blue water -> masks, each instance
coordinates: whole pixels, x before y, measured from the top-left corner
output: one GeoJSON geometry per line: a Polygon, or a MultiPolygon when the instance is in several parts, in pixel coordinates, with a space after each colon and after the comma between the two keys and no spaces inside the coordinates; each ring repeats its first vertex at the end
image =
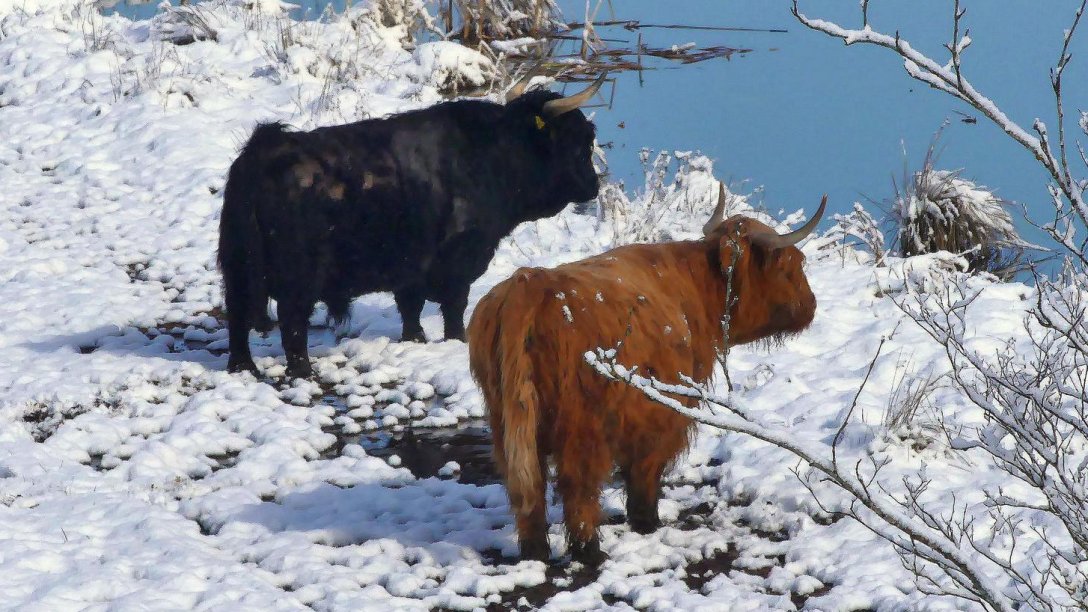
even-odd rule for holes
{"type": "MultiPolygon", "coordinates": [[[[658,148],[698,148],[715,159],[719,173],[762,186],[768,208],[813,207],[821,193],[829,193],[832,210],[847,210],[854,201],[884,200],[893,196],[892,177],[901,182],[904,164],[918,168],[934,133],[946,118],[952,120],[941,139],[940,167],[964,169],[964,175],[997,190],[1000,196],[1025,204],[1033,218],[1043,222],[1049,207],[1045,173],[1031,155],[981,116],[976,124],[963,123],[955,111],[978,115],[961,102],[908,78],[899,59],[888,49],[845,44],[802,26],[789,12],[790,2],[691,0],[680,2],[629,0],[622,5],[622,17],[657,22],[789,29],[787,34],[696,32],[645,30],[643,36],[656,46],[690,41],[754,49],[747,55],[645,74],[641,89],[632,75],[621,75],[612,111],[600,114],[600,139],[617,143],[610,159],[617,176],[631,176],[636,171],[633,150],[643,145],[658,148]]],[[[973,42],[963,56],[964,72],[978,90],[992,97],[1012,119],[1028,129],[1037,115],[1054,127],[1054,103],[1048,76],[1078,2],[1059,0],[1042,4],[1028,0],[964,1],[973,42]]],[[[952,37],[951,2],[944,0],[872,1],[869,21],[877,29],[897,30],[920,49],[943,61],[948,54],[940,47],[952,37]]],[[[1073,44],[1074,61],[1065,74],[1065,98],[1076,136],[1077,107],[1085,107],[1088,64],[1088,27],[1073,44]]],[[[800,5],[803,13],[860,28],[859,2],[808,2],[800,5]]],[[[1040,234],[1021,222],[1024,233],[1041,241],[1040,234]]]]}
{"type": "MultiPolygon", "coordinates": [[[[908,78],[892,51],[859,45],[849,46],[802,26],[789,12],[790,2],[779,0],[627,0],[615,3],[616,17],[650,22],[788,29],[786,34],[643,29],[643,40],[654,47],[691,42],[753,49],[751,53],[685,66],[660,61],[640,79],[633,73],[618,74],[613,107],[595,110],[600,142],[613,143],[608,155],[611,173],[632,188],[643,183],[637,152],[640,148],[700,150],[714,158],[721,177],[746,182],[741,189],[761,191],[764,204],[772,210],[815,207],[822,193],[828,193],[831,211],[848,211],[854,201],[885,201],[893,195],[892,180],[902,181],[905,166],[917,169],[935,132],[946,119],[951,121],[941,140],[939,167],[964,170],[964,176],[995,189],[1000,196],[1023,204],[1035,221],[1044,222],[1050,209],[1045,174],[1031,155],[981,116],[976,124],[963,123],[958,112],[979,116],[965,104],[908,78]]],[[[1077,0],[963,0],[973,43],[963,56],[964,75],[1027,130],[1037,116],[1054,127],[1054,103],[1047,74],[1060,52],[1062,34],[1078,5],[1077,0]]],[[[952,29],[950,0],[872,0],[869,20],[876,30],[898,31],[918,48],[943,61],[952,29]]],[[[1073,135],[1088,83],[1088,22],[1071,49],[1075,58],[1065,74],[1065,97],[1073,135]]],[[[861,22],[858,2],[812,2],[801,2],[802,12],[856,28],[861,22]]],[[[585,1],[559,0],[568,20],[581,22],[585,1]]],[[[600,30],[603,36],[634,41],[636,34],[616,28],[600,30]]],[[[146,17],[156,9],[148,6],[122,8],[120,12],[146,17]]],[[[1027,238],[1042,242],[1041,233],[1022,222],[1018,223],[1027,238]]],[[[597,20],[609,18],[606,5],[597,20]]]]}

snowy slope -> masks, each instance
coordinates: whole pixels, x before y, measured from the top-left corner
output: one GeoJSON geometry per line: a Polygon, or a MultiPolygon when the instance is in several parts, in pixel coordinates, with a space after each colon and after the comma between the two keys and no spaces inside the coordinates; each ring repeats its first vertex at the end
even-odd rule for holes
{"type": "MultiPolygon", "coordinates": [[[[345,328],[329,330],[319,308],[310,337],[316,380],[286,384],[277,332],[253,339],[257,363],[269,378],[225,374],[226,337],[214,251],[225,170],[256,120],[281,119],[301,129],[424,106],[439,101],[453,71],[475,86],[488,81],[487,58],[436,46],[406,51],[401,30],[373,27],[363,6],[329,23],[293,23],[277,15],[274,1],[255,11],[235,2],[204,4],[199,16],[217,35],[180,46],[160,38],[190,32],[172,15],[141,23],[101,16],[74,0],[2,1],[0,9],[0,606],[27,610],[316,609],[471,609],[504,600],[567,610],[601,608],[742,610],[946,608],[963,604],[924,597],[891,549],[859,525],[821,512],[790,471],[794,458],[749,439],[705,430],[670,478],[662,509],[667,526],[649,537],[631,533],[622,523],[602,529],[608,560],[598,576],[568,575],[535,562],[518,563],[511,519],[502,485],[462,483],[453,478],[422,478],[343,439],[366,430],[448,425],[484,416],[480,397],[468,374],[466,348],[458,341],[409,346],[390,341],[401,327],[390,295],[360,297],[345,328]],[[554,592],[530,588],[552,581],[554,592]]],[[[892,303],[912,265],[924,277],[937,258],[895,262],[881,269],[808,245],[808,273],[820,307],[811,330],[781,346],[735,350],[730,369],[735,391],[809,440],[826,441],[837,429],[883,336],[889,336],[847,430],[847,448],[893,458],[889,480],[928,464],[937,501],[952,490],[967,500],[992,476],[986,467],[951,458],[938,439],[894,436],[879,424],[900,377],[943,371],[943,353],[892,303]]],[[[613,224],[567,210],[557,218],[523,225],[502,245],[488,272],[472,288],[471,303],[520,265],[552,265],[602,251],[619,240],[613,224]]],[[[706,161],[680,180],[665,224],[672,235],[693,237],[705,219],[716,187],[706,161]]],[[[1027,287],[993,284],[979,301],[978,342],[991,343],[1018,330],[1027,287]]],[[[931,397],[946,419],[969,425],[977,416],[951,388],[941,387],[931,397]]],[[[609,516],[622,517],[622,491],[610,487],[604,498],[609,516]]],[[[428,304],[423,325],[432,338],[442,332],[438,311],[428,304]]],[[[553,551],[563,554],[562,531],[552,530],[553,551]]]]}

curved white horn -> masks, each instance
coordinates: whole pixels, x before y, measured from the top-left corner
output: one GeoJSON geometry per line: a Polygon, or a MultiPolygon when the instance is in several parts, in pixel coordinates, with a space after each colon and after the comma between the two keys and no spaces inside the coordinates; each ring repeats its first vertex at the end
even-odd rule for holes
{"type": "Polygon", "coordinates": [[[750,239],[752,243],[769,249],[778,249],[795,245],[812,233],[821,219],[826,207],[827,195],[825,194],[818,209],[813,217],[802,227],[792,232],[786,234],[780,235],[773,233],[760,233],[751,235],[750,239]]]}
{"type": "Polygon", "coordinates": [[[543,107],[542,114],[547,117],[552,118],[576,109],[588,102],[598,91],[607,77],[607,73],[604,73],[583,91],[577,94],[546,102],[543,107]]]}
{"type": "Polygon", "coordinates": [[[708,221],[704,224],[703,229],[704,236],[709,235],[724,220],[724,216],[726,201],[726,190],[723,182],[719,182],[719,192],[717,204],[708,221]]]}
{"type": "Polygon", "coordinates": [[[540,62],[538,62],[529,69],[527,73],[516,82],[505,94],[505,102],[508,103],[524,94],[532,79],[539,75],[540,62]]]}

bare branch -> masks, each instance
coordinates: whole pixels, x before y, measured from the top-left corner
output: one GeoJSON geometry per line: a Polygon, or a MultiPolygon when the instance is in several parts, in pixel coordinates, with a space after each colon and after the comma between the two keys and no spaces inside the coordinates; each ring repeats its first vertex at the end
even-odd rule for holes
{"type": "Polygon", "coordinates": [[[866,385],[880,355],[883,347],[887,340],[894,336],[895,332],[898,328],[898,323],[896,327],[888,336],[882,336],[875,352],[874,356],[870,362],[862,382],[858,389],[842,422],[833,439],[831,450],[831,463],[837,468],[837,448],[844,431],[857,404],[858,400],[866,385]]]}

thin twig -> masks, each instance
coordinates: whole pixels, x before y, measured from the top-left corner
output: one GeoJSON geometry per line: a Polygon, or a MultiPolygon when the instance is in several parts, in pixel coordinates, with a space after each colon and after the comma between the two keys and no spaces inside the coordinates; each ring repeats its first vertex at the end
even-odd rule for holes
{"type": "Polygon", "coordinates": [[[900,323],[897,323],[896,326],[888,336],[882,336],[876,351],[869,365],[864,378],[854,397],[850,407],[834,437],[831,447],[832,458],[831,462],[837,471],[837,447],[853,412],[879,357],[883,346],[896,332],[900,323]]]}
{"type": "MultiPolygon", "coordinates": [[[[705,26],[674,24],[644,24],[637,20],[612,20],[591,23],[590,27],[609,26],[622,26],[626,29],[633,30],[650,28],[663,29],[672,29],[695,30],[750,32],[769,33],[788,33],[788,29],[774,28],[761,28],[714,26],[705,26]]],[[[572,22],[566,25],[571,29],[579,29],[585,27],[586,23],[572,22]]]]}

